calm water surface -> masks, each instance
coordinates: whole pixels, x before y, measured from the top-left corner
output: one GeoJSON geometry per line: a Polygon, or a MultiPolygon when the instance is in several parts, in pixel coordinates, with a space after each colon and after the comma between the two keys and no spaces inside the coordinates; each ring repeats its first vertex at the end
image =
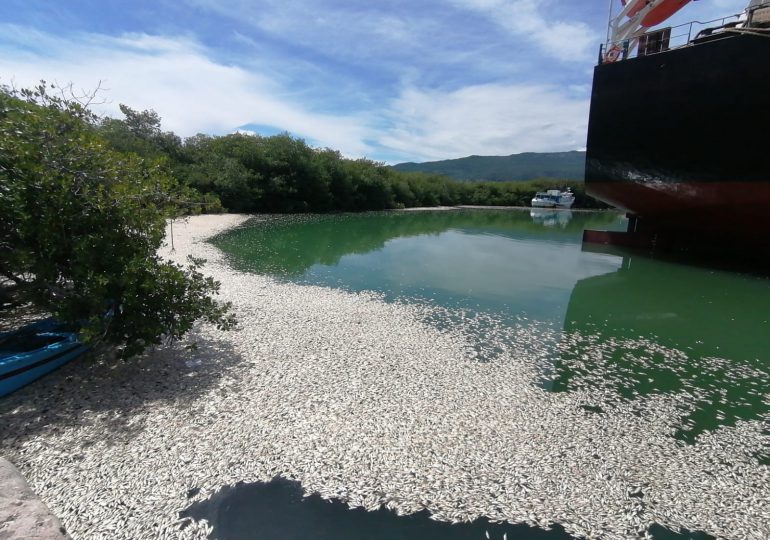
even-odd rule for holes
{"type": "Polygon", "coordinates": [[[387,299],[423,299],[451,308],[469,308],[483,312],[536,317],[543,320],[563,320],[573,287],[580,279],[615,271],[621,267],[623,259],[613,256],[581,253],[580,242],[584,226],[622,228],[622,219],[616,214],[543,211],[531,216],[529,211],[461,210],[457,211],[407,212],[322,216],[276,216],[265,222],[251,224],[218,237],[215,243],[229,255],[231,263],[239,269],[272,275],[296,282],[339,287],[355,291],[370,290],[383,293],[387,299]]]}
{"type": "MultiPolygon", "coordinates": [[[[454,210],[322,216],[273,216],[218,236],[213,242],[226,253],[233,267],[300,283],[380,292],[387,301],[420,302],[489,321],[473,328],[480,342],[503,329],[524,325],[544,329],[548,367],[542,380],[532,382],[550,391],[565,392],[591,386],[615,392],[620,400],[641,400],[654,393],[686,392],[693,396],[691,408],[683,412],[679,429],[671,435],[690,445],[701,433],[742,420],[767,420],[770,413],[767,382],[770,375],[770,280],[764,277],[672,263],[640,256],[595,253],[582,250],[582,231],[586,228],[623,230],[625,222],[618,214],[562,211],[454,210]],[[604,355],[584,355],[585,350],[605,347],[604,355]]],[[[767,455],[755,456],[761,463],[770,463],[767,455]]],[[[661,530],[654,535],[660,538],[674,537],[661,530]]]]}

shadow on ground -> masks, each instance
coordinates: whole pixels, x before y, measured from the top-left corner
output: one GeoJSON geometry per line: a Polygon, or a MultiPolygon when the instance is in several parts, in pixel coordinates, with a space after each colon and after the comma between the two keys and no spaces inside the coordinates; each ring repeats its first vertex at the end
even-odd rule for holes
{"type": "MultiPolygon", "coordinates": [[[[181,343],[158,347],[128,361],[117,360],[105,354],[89,353],[19,390],[0,399],[0,454],[45,432],[92,423],[97,416],[100,423],[110,434],[128,437],[142,429],[141,415],[132,418],[132,412],[154,403],[175,403],[192,405],[240,363],[242,359],[226,339],[214,340],[193,332],[184,343],[197,343],[197,350],[189,350],[181,343]]],[[[237,339],[237,330],[232,336],[237,339]]]]}

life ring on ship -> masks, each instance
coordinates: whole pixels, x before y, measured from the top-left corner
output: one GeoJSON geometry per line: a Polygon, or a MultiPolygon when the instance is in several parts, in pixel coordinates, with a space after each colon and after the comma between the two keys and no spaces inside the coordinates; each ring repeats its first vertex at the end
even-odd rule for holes
{"type": "Polygon", "coordinates": [[[641,27],[649,28],[656,26],[670,17],[691,1],[692,0],[663,0],[661,3],[644,16],[640,23],[641,27]]]}
{"type": "Polygon", "coordinates": [[[610,47],[604,57],[604,63],[612,63],[617,61],[620,57],[622,51],[621,47],[617,44],[610,47]]]}

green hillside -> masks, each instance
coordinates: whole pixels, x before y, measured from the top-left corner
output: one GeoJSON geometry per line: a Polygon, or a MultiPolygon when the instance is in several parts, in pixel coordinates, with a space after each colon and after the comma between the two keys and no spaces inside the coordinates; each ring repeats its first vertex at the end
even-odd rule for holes
{"type": "Polygon", "coordinates": [[[393,169],[404,172],[419,172],[440,174],[463,181],[524,181],[540,178],[554,178],[576,180],[584,180],[585,152],[578,151],[568,152],[538,153],[529,152],[507,156],[472,156],[456,159],[419,163],[408,162],[392,166],[393,169]]]}

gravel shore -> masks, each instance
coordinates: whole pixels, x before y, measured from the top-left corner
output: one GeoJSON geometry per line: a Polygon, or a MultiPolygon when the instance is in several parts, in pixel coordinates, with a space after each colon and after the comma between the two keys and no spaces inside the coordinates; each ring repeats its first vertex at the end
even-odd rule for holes
{"type": "Polygon", "coordinates": [[[247,215],[196,216],[174,224],[174,251],[164,247],[164,255],[181,262],[190,254],[208,259],[204,271],[222,282],[221,298],[233,302],[241,327],[229,333],[201,325],[190,338],[198,347],[190,352],[181,344],[159,348],[128,365],[97,358],[79,360],[0,402],[0,453],[16,465],[74,539],[203,538],[211,530],[205,522],[179,521],[178,512],[229,484],[269,480],[277,474],[300,481],[306,490],[372,509],[383,504],[405,514],[428,508],[439,520],[460,521],[486,515],[492,519],[541,525],[560,523],[570,532],[592,538],[636,538],[652,523],[703,531],[724,538],[770,538],[770,470],[755,457],[768,449],[767,421],[742,422],[701,435],[693,446],[681,443],[671,436],[688,398],[677,393],[648,397],[642,402],[622,402],[595,390],[550,394],[532,382],[543,374],[533,356],[542,337],[536,324],[513,329],[494,362],[478,362],[476,345],[460,327],[444,331],[426,322],[426,306],[386,303],[377,295],[282,283],[266,277],[234,271],[206,238],[245,222],[247,215]]]}

